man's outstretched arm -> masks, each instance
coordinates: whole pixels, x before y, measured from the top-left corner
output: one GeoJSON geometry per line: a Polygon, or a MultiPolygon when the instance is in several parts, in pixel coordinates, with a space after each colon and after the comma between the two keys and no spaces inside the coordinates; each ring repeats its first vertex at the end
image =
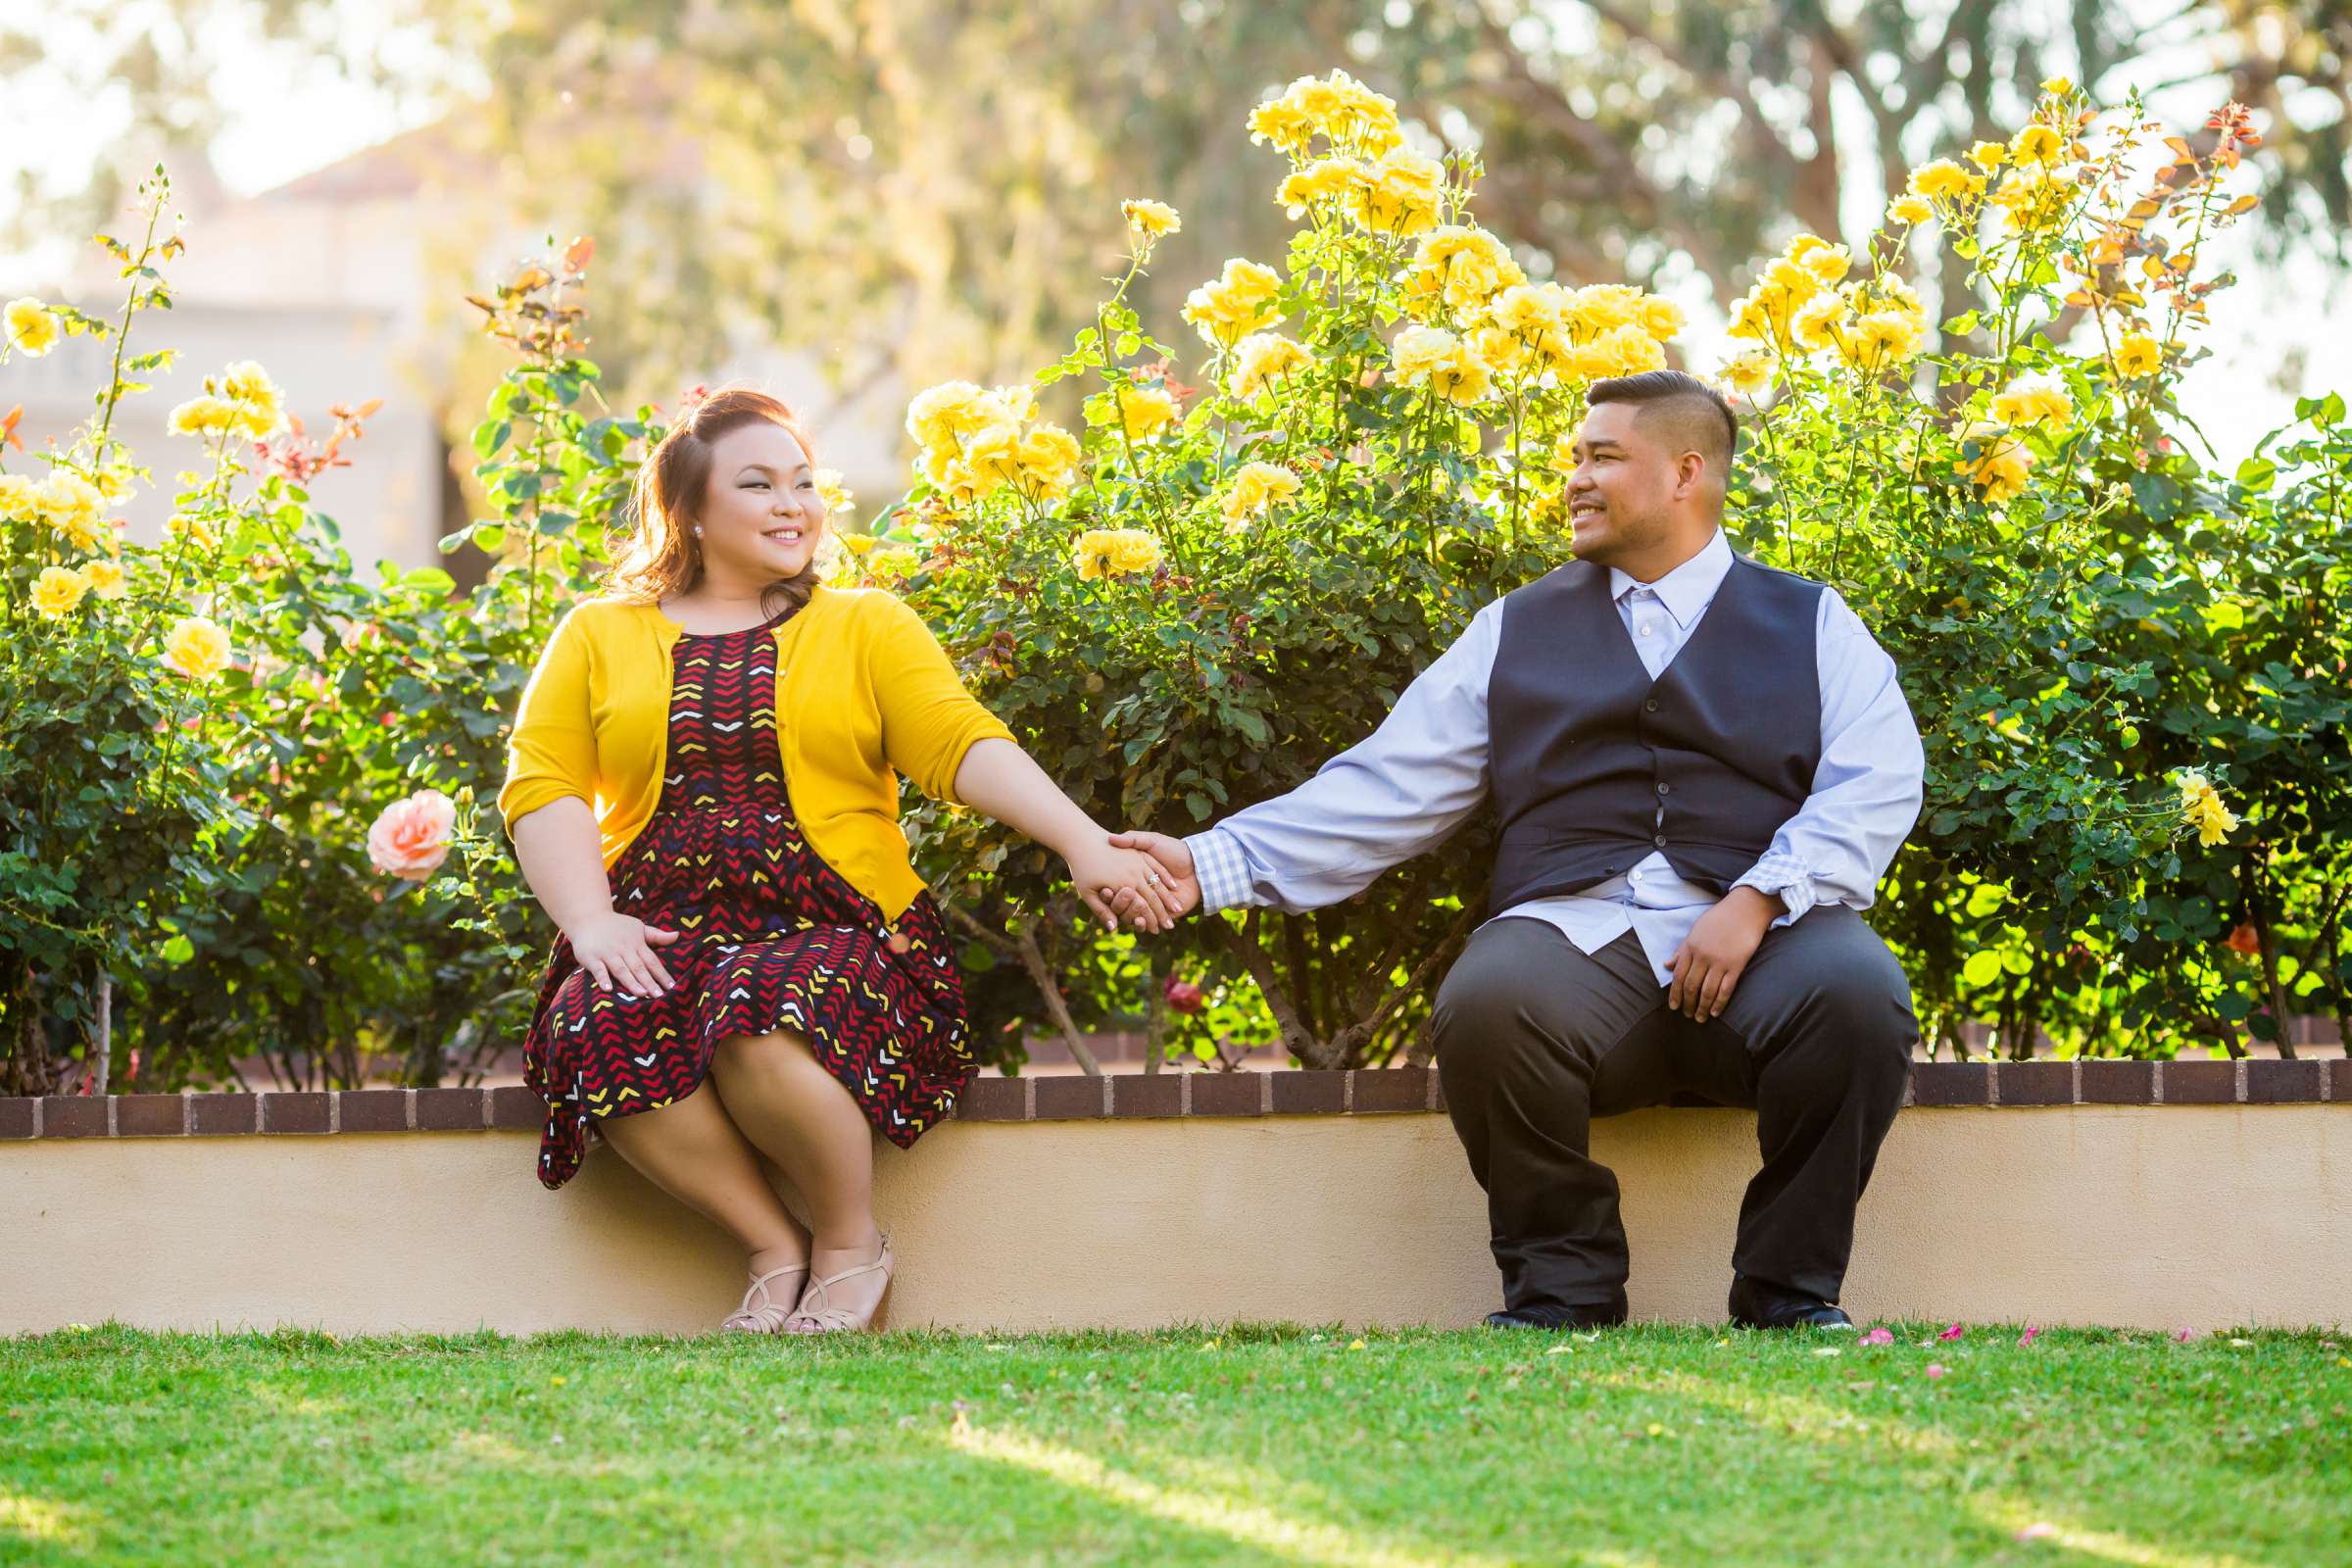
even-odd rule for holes
{"type": "Polygon", "coordinates": [[[1184,840],[1148,832],[1115,835],[1112,843],[1150,852],[1171,875],[1170,902],[1182,914],[1195,899],[1208,911],[1255,904],[1298,912],[1335,903],[1359,891],[1385,870],[1439,844],[1475,810],[1487,791],[1489,750],[1487,695],[1499,638],[1501,601],[1483,608],[1461,637],[1411,683],[1374,735],[1327,762],[1313,777],[1285,795],[1254,805],[1184,840]]]}

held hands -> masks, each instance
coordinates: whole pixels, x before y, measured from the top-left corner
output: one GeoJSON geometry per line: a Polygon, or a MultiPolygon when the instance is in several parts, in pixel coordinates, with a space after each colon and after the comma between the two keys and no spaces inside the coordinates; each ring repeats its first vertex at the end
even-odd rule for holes
{"type": "Polygon", "coordinates": [[[1782,902],[1748,886],[1738,887],[1700,917],[1684,944],[1667,963],[1673,976],[1667,1001],[1668,1008],[1700,1023],[1722,1014],[1740,976],[1774,920],[1786,909],[1782,902]]]}
{"type": "MultiPolygon", "coordinates": [[[[1153,890],[1170,915],[1168,923],[1200,906],[1200,891],[1193,856],[1181,840],[1154,833],[1130,831],[1110,836],[1112,846],[1145,852],[1156,864],[1162,879],[1153,890]]],[[[1125,917],[1134,906],[1125,892],[1110,901],[1114,916],[1125,917]]]]}
{"type": "Polygon", "coordinates": [[[659,995],[673,989],[676,984],[652,948],[677,942],[678,932],[648,926],[633,916],[609,911],[584,921],[577,931],[567,932],[577,963],[590,973],[601,990],[612,991],[617,982],[620,991],[639,996],[659,995]]]}
{"type": "Polygon", "coordinates": [[[1157,932],[1168,930],[1187,906],[1178,901],[1175,882],[1155,858],[1098,829],[1093,838],[1067,852],[1066,858],[1074,885],[1091,909],[1113,930],[1124,922],[1139,930],[1157,932]]]}

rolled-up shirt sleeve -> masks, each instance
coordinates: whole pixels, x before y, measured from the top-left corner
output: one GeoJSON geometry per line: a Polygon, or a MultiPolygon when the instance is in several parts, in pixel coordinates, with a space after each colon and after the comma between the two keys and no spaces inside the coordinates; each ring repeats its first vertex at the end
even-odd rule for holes
{"type": "Polygon", "coordinates": [[[589,691],[589,639],[575,607],[557,623],[522,693],[508,746],[508,771],[496,801],[509,835],[517,820],[551,802],[571,796],[595,806],[597,756],[589,691]]]}
{"type": "Polygon", "coordinates": [[[1296,913],[1332,904],[1360,891],[1385,870],[1440,844],[1477,809],[1488,788],[1488,688],[1499,640],[1500,600],[1482,609],[1462,635],[1409,685],[1373,736],[1329,760],[1313,777],[1283,796],[1247,808],[1185,841],[1193,856],[1204,911],[1258,904],[1296,913]]]}
{"type": "Polygon", "coordinates": [[[1774,923],[1785,924],[1823,902],[1868,909],[1879,883],[1919,816],[1924,793],[1924,749],[1892,661],[1835,589],[1824,588],[1816,632],[1821,695],[1821,754],[1810,792],[1797,812],[1783,825],[1754,866],[1735,883],[1779,897],[1788,911],[1774,923]]]}

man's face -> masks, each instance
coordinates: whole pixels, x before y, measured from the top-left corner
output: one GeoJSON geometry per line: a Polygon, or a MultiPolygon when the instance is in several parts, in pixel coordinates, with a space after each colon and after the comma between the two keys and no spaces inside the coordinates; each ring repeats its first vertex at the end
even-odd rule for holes
{"type": "Polygon", "coordinates": [[[1679,455],[1638,424],[1638,405],[1614,402],[1590,409],[1571,451],[1576,463],[1567,482],[1575,556],[1604,565],[1659,544],[1670,532],[1670,501],[1678,478],[1679,455]]]}

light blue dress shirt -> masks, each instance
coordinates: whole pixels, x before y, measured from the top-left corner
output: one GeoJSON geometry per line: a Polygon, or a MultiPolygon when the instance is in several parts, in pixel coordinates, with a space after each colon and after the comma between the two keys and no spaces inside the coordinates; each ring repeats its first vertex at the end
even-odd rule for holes
{"type": "MultiPolygon", "coordinates": [[[[1488,691],[1500,638],[1502,600],[1482,608],[1464,634],[1411,683],[1378,730],[1288,794],[1243,809],[1185,841],[1195,859],[1205,912],[1252,904],[1299,913],[1349,897],[1392,866],[1435,847],[1475,811],[1488,791],[1488,691]]],[[[1891,661],[1834,588],[1821,593],[1816,642],[1821,714],[1820,759],[1808,797],[1750,870],[1734,883],[1778,896],[1788,910],[1773,923],[1787,925],[1819,902],[1868,908],[1878,883],[1918,817],[1922,800],[1925,754],[1891,661]]],[[[1717,895],[1681,879],[1663,854],[1654,851],[1629,872],[1575,895],[1528,901],[1494,917],[1545,919],[1587,954],[1634,931],[1662,988],[1672,980],[1666,965],[1717,895]]],[[[1627,634],[1653,679],[1671,662],[1710,606],[1735,559],[1720,529],[1702,550],[1652,584],[1610,568],[1610,587],[1627,634]]]]}

